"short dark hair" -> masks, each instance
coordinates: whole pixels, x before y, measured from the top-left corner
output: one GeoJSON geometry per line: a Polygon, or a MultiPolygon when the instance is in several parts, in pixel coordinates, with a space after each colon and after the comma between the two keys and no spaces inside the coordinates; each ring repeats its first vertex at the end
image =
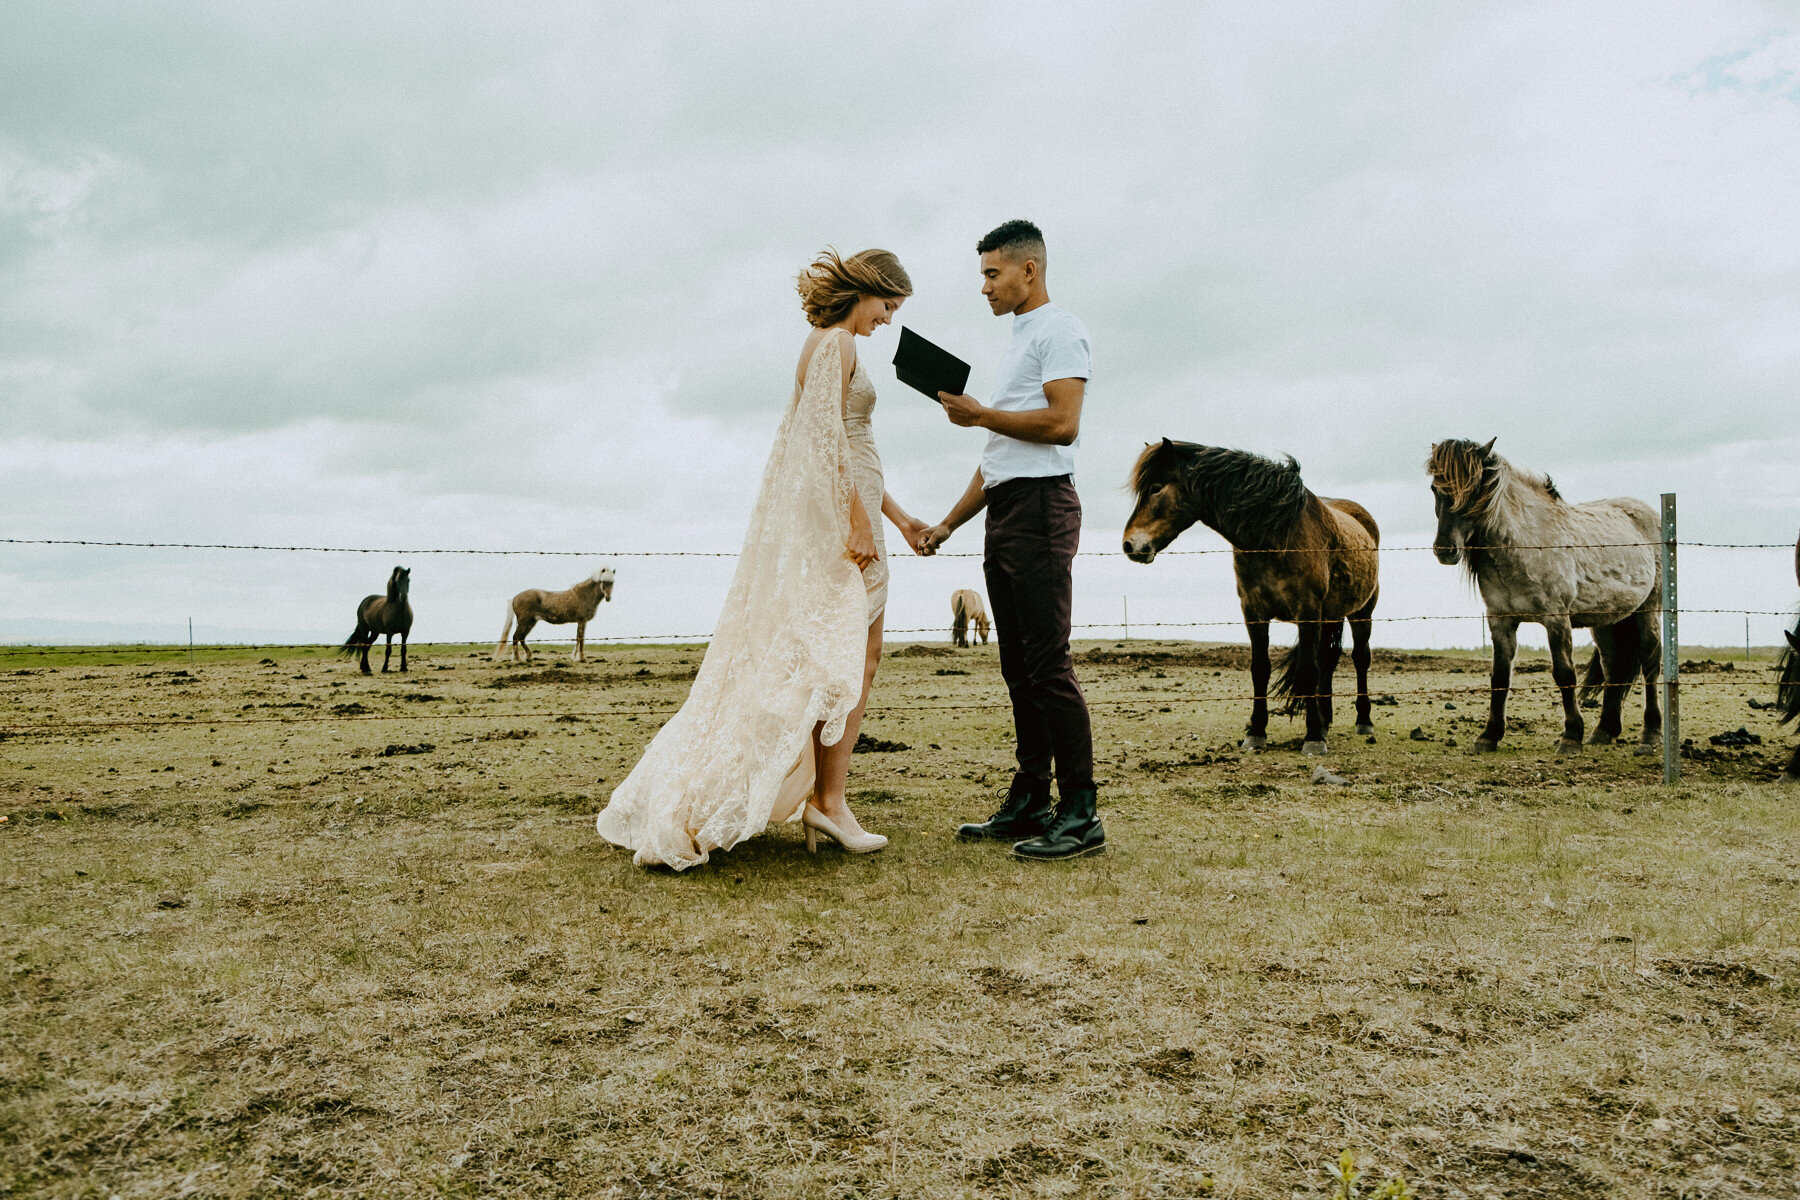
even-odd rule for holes
{"type": "Polygon", "coordinates": [[[1035,224],[1027,220],[1015,219],[1006,222],[994,229],[979,241],[976,248],[978,255],[996,251],[1006,251],[1009,258],[1035,257],[1041,271],[1044,265],[1045,244],[1042,232],[1035,224]]]}

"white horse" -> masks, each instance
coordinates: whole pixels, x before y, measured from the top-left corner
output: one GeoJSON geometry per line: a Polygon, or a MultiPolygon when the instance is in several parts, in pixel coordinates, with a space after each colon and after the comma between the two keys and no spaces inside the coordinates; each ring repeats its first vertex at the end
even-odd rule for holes
{"type": "Polygon", "coordinates": [[[969,630],[972,625],[984,646],[989,641],[990,621],[980,594],[970,589],[959,589],[954,591],[951,598],[953,621],[951,633],[954,645],[958,647],[970,646],[969,630]]]}
{"type": "Polygon", "coordinates": [[[1621,708],[1636,673],[1642,673],[1646,691],[1644,725],[1636,753],[1656,753],[1662,722],[1655,686],[1660,673],[1660,520],[1650,506],[1634,498],[1616,498],[1571,505],[1562,498],[1549,478],[1514,466],[1487,445],[1452,439],[1434,445],[1426,464],[1439,522],[1433,550],[1445,565],[1461,563],[1476,582],[1486,606],[1494,650],[1489,720],[1471,752],[1493,751],[1501,739],[1519,624],[1542,624],[1551,650],[1553,677],[1562,694],[1566,726],[1558,749],[1579,749],[1585,728],[1577,704],[1572,629],[1591,628],[1597,652],[1589,676],[1603,685],[1602,714],[1591,741],[1610,744],[1622,733],[1621,708]]]}
{"type": "Polygon", "coordinates": [[[566,591],[550,592],[534,589],[521,592],[513,598],[494,657],[497,662],[506,650],[509,633],[512,638],[512,657],[517,662],[522,650],[528,663],[533,660],[525,638],[539,620],[552,624],[577,623],[574,660],[584,662],[585,626],[596,613],[599,603],[611,600],[615,575],[613,568],[605,567],[566,591]]]}

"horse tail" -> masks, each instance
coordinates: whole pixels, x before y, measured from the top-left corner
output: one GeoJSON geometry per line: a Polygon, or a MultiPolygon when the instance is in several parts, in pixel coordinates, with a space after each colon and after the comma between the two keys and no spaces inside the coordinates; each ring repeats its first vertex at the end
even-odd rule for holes
{"type": "Polygon", "coordinates": [[[1795,629],[1787,635],[1789,646],[1783,652],[1778,664],[1780,672],[1777,689],[1777,703],[1781,706],[1780,724],[1800,717],[1800,621],[1796,621],[1795,629]]]}
{"type": "Polygon", "coordinates": [[[1578,699],[1583,706],[1600,698],[1605,685],[1605,669],[1597,646],[1591,654],[1586,666],[1580,686],[1578,699]]]}
{"type": "Polygon", "coordinates": [[[1299,702],[1294,698],[1298,683],[1298,646],[1285,648],[1273,664],[1274,674],[1270,691],[1271,697],[1287,697],[1287,701],[1275,710],[1278,715],[1293,716],[1299,711],[1299,702]]]}
{"type": "Polygon", "coordinates": [[[509,602],[502,632],[495,650],[494,658],[497,662],[502,658],[507,642],[513,628],[514,619],[515,615],[509,602]]]}
{"type": "MultiPolygon", "coordinates": [[[[1300,714],[1304,709],[1304,697],[1299,694],[1299,644],[1284,650],[1274,667],[1276,672],[1271,689],[1271,696],[1286,697],[1285,703],[1277,710],[1280,715],[1291,716],[1300,714]]],[[[1315,636],[1317,640],[1314,659],[1315,675],[1328,651],[1336,650],[1341,652],[1343,633],[1343,621],[1339,620],[1322,622],[1315,636]]],[[[1306,626],[1301,627],[1304,638],[1306,626]]]]}
{"type": "Polygon", "coordinates": [[[347,658],[356,658],[365,644],[373,644],[374,636],[365,623],[360,618],[355,630],[337,652],[341,656],[347,658]]]}

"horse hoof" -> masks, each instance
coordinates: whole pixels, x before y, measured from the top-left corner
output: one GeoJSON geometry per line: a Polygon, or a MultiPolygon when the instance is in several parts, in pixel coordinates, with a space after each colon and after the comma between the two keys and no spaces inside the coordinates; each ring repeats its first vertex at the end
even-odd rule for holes
{"type": "Polygon", "coordinates": [[[1785,786],[1800,786],[1800,775],[1790,774],[1784,774],[1780,780],[1781,784],[1785,786]]]}
{"type": "Polygon", "coordinates": [[[1583,744],[1579,739],[1573,740],[1566,737],[1558,740],[1556,748],[1559,753],[1577,752],[1582,749],[1583,744]]]}
{"type": "Polygon", "coordinates": [[[1497,752],[1498,747],[1496,742],[1483,739],[1478,739],[1471,744],[1467,753],[1474,755],[1497,752]]]}
{"type": "Polygon", "coordinates": [[[1360,736],[1373,736],[1375,732],[1374,726],[1371,723],[1366,722],[1355,725],[1355,733],[1360,736]]]}
{"type": "Polygon", "coordinates": [[[1606,745],[1613,744],[1616,740],[1617,735],[1607,730],[1597,729],[1591,737],[1589,744],[1594,745],[1606,745]]]}
{"type": "Polygon", "coordinates": [[[1322,740],[1304,742],[1302,748],[1302,754],[1308,756],[1322,756],[1328,754],[1328,746],[1326,741],[1322,740]]]}
{"type": "Polygon", "coordinates": [[[1660,746],[1655,744],[1644,742],[1640,742],[1634,746],[1633,752],[1634,756],[1647,756],[1660,753],[1660,746]]]}
{"type": "Polygon", "coordinates": [[[1246,736],[1240,744],[1240,749],[1249,752],[1261,751],[1266,746],[1266,737],[1258,736],[1246,736]]]}

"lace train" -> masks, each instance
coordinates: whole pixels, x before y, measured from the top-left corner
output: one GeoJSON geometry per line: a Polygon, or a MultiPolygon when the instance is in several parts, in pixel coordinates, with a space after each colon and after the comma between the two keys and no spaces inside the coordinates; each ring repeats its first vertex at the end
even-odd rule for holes
{"type": "MultiPolygon", "coordinates": [[[[823,336],[779,429],[724,608],[687,700],[655,737],[595,821],[597,832],[609,842],[634,850],[634,863],[687,869],[778,822],[796,818],[813,788],[812,729],[823,720],[822,741],[833,745],[843,736],[845,720],[860,698],[871,599],[858,569],[845,555],[851,503],[858,501],[857,474],[840,402],[845,384],[838,335],[823,336]]],[[[870,516],[879,521],[879,494],[870,516]]]]}

